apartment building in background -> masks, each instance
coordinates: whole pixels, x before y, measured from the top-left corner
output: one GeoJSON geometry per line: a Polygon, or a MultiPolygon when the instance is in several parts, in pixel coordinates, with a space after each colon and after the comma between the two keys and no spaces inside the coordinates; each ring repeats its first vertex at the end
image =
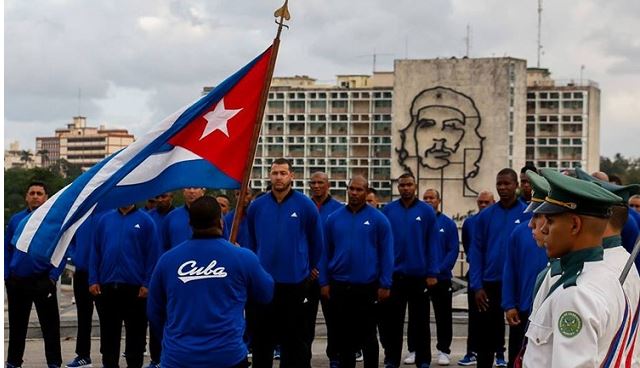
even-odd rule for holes
{"type": "Polygon", "coordinates": [[[74,164],[79,165],[86,170],[111,154],[125,147],[134,141],[134,136],[125,129],[107,129],[103,124],[99,127],[91,127],[86,125],[86,117],[76,116],[66,128],[55,129],[55,136],[36,138],[36,152],[40,153],[43,167],[47,167],[62,159],[74,164]]]}
{"type": "Polygon", "coordinates": [[[526,161],[534,164],[538,167],[547,167],[561,169],[580,167],[590,172],[599,171],[600,109],[600,91],[596,82],[588,80],[555,80],[551,78],[551,74],[548,69],[538,68],[528,68],[527,73],[526,155],[526,161]]]}

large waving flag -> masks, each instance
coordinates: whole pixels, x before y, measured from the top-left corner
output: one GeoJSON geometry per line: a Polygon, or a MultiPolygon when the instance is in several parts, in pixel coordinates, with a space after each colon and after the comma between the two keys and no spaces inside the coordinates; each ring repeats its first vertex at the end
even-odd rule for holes
{"type": "Polygon", "coordinates": [[[164,192],[186,187],[203,187],[229,189],[240,187],[249,157],[253,154],[250,150],[255,125],[261,119],[263,90],[267,88],[272,71],[272,46],[205,96],[170,116],[144,136],[124,149],[104,159],[53,196],[21,223],[13,240],[18,249],[49,260],[55,266],[59,265],[76,230],[92,212],[128,205],[164,192]]]}

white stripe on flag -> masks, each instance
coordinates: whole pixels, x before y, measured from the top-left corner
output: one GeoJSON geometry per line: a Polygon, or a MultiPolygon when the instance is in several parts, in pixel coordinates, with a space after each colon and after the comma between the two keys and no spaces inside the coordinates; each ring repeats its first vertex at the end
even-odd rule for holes
{"type": "Polygon", "coordinates": [[[147,158],[139,165],[134,169],[117,184],[119,186],[132,185],[147,182],[157,177],[167,168],[174,164],[187,161],[199,160],[204,159],[193,152],[176,145],[172,150],[152,155],[147,158]]]}
{"type": "Polygon", "coordinates": [[[86,212],[83,216],[66,230],[61,237],[56,246],[52,255],[51,260],[51,264],[57,267],[61,262],[72,239],[78,227],[83,224],[86,219],[92,214],[97,205],[97,202],[90,210],[86,212]]]}

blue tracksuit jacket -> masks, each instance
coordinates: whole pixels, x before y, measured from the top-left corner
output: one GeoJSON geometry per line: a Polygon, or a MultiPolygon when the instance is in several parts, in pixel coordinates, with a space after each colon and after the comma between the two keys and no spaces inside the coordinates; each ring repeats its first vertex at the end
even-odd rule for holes
{"type": "Polygon", "coordinates": [[[326,200],[318,207],[323,227],[329,215],[339,209],[344,205],[332,197],[328,196],[326,200]]]}
{"type": "Polygon", "coordinates": [[[515,222],[521,218],[523,212],[526,207],[521,201],[516,201],[512,207],[508,208],[504,208],[500,201],[486,208],[477,215],[477,220],[475,224],[474,235],[470,249],[470,268],[469,272],[471,288],[474,291],[481,289],[484,281],[496,282],[497,281],[502,281],[502,274],[504,266],[505,254],[509,237],[514,228],[521,221],[515,222]]]}
{"type": "Polygon", "coordinates": [[[394,273],[415,277],[438,277],[441,256],[439,243],[440,239],[435,212],[430,206],[416,198],[409,207],[405,207],[400,199],[392,202],[385,206],[382,210],[391,225],[394,242],[394,273]]]}
{"type": "Polygon", "coordinates": [[[356,284],[368,284],[377,282],[381,288],[391,288],[393,265],[393,236],[391,226],[386,217],[378,210],[368,205],[364,205],[358,212],[353,213],[347,205],[329,215],[325,227],[325,244],[319,269],[320,273],[319,280],[321,286],[326,286],[331,280],[356,284]]]}
{"type": "Polygon", "coordinates": [[[156,331],[163,331],[161,363],[164,368],[197,367],[232,367],[247,357],[247,349],[242,337],[245,327],[244,308],[248,299],[261,303],[268,303],[272,300],[274,285],[273,280],[260,265],[256,256],[250,251],[233,245],[221,237],[197,237],[181,244],[165,253],[160,259],[153,273],[147,304],[149,322],[156,331]]]}
{"type": "Polygon", "coordinates": [[[437,275],[439,280],[451,280],[452,276],[452,270],[458,258],[460,245],[457,225],[452,219],[442,213],[438,213],[436,217],[440,239],[440,249],[441,259],[439,268],[441,272],[437,275]]]}
{"type": "MultiPolygon", "coordinates": [[[[241,220],[239,226],[236,242],[242,247],[246,248],[249,241],[249,233],[246,216],[246,210],[244,216],[241,220]]],[[[224,216],[224,237],[228,239],[231,233],[231,229],[233,222],[233,217],[234,219],[236,209],[234,208],[224,216]]]]}
{"type": "Polygon", "coordinates": [[[161,253],[161,247],[157,239],[157,231],[154,223],[150,216],[144,211],[136,209],[123,216],[117,208],[105,213],[98,222],[94,240],[94,247],[90,255],[89,285],[98,284],[119,283],[144,286],[148,288],[150,277],[156,262],[161,253]]]}
{"type": "Polygon", "coordinates": [[[528,226],[528,221],[522,221],[514,230],[510,236],[506,251],[506,258],[502,280],[502,307],[504,311],[515,308],[519,311],[529,313],[531,309],[533,301],[533,291],[537,276],[548,264],[548,258],[544,248],[538,247],[532,235],[531,229],[528,226]]]}
{"type": "Polygon", "coordinates": [[[262,265],[273,276],[275,283],[300,283],[308,277],[312,268],[316,268],[322,251],[323,239],[322,226],[319,213],[316,207],[310,199],[295,190],[291,190],[280,204],[270,192],[254,200],[249,206],[246,219],[249,231],[249,240],[247,247],[256,253],[262,265]]]}
{"type": "Polygon", "coordinates": [[[175,209],[165,216],[163,221],[161,230],[163,247],[165,251],[191,238],[192,232],[189,222],[189,217],[188,208],[184,205],[175,209]]]}

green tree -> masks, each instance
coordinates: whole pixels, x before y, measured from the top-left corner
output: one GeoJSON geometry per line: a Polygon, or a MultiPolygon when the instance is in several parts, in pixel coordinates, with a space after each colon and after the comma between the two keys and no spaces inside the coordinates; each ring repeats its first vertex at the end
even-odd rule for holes
{"type": "Polygon", "coordinates": [[[635,183],[640,183],[640,158],[629,158],[625,157],[619,153],[616,153],[613,158],[610,158],[602,156],[600,159],[600,170],[610,175],[615,175],[621,178],[621,179],[624,184],[635,183]]]}

